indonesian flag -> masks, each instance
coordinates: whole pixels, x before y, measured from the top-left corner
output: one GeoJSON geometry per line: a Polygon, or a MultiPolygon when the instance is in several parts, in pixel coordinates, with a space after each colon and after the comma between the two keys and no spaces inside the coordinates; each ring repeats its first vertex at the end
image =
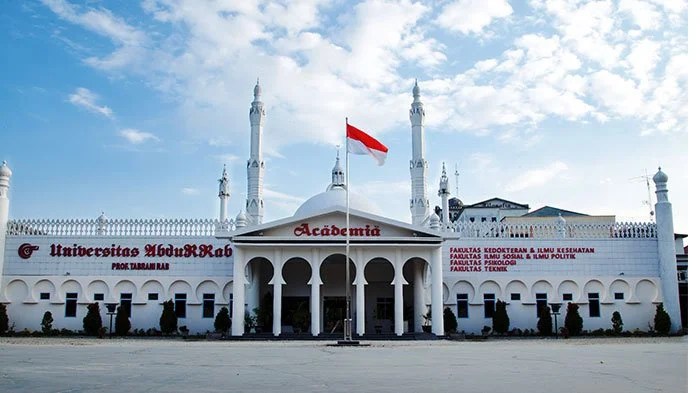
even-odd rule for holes
{"type": "Polygon", "coordinates": [[[379,166],[383,165],[385,161],[388,152],[388,148],[371,136],[355,127],[349,124],[346,124],[347,140],[347,148],[349,153],[364,155],[371,155],[377,162],[379,166]]]}

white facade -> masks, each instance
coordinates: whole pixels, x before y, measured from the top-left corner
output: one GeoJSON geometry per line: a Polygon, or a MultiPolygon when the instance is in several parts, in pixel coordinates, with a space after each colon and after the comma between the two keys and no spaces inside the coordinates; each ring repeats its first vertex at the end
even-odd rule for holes
{"type": "MultiPolygon", "coordinates": [[[[308,332],[313,335],[342,331],[345,289],[345,238],[350,232],[351,293],[353,332],[358,336],[420,332],[428,322],[434,334],[444,335],[443,307],[450,307],[457,316],[458,330],[476,333],[491,325],[490,312],[496,299],[507,302],[511,329],[536,329],[538,303],[579,303],[585,330],[609,329],[611,313],[619,310],[627,330],[647,330],[653,319],[656,304],[663,302],[672,319],[674,332],[680,327],[673,227],[665,173],[659,171],[654,179],[657,185],[656,223],[616,223],[612,220],[566,219],[503,219],[503,199],[494,206],[471,205],[497,220],[458,220],[454,225],[432,213],[425,193],[427,163],[423,157],[423,109],[416,83],[411,113],[413,152],[410,162],[412,183],[411,224],[376,215],[373,205],[359,196],[351,196],[350,225],[345,224],[345,177],[338,160],[331,172],[331,184],[321,193],[304,202],[292,217],[267,223],[263,221],[262,181],[264,169],[261,146],[265,113],[257,84],[251,109],[251,157],[248,163],[248,196],[245,209],[234,220],[227,219],[228,176],[224,169],[219,189],[221,204],[219,219],[179,220],[107,219],[104,214],[96,219],[64,220],[8,220],[11,170],[4,163],[0,171],[0,302],[5,303],[14,330],[38,330],[44,311],[52,311],[55,327],[80,331],[88,302],[119,303],[130,306],[132,329],[158,329],[163,301],[175,300],[180,324],[196,334],[214,330],[214,317],[224,305],[232,311],[232,335],[244,335],[246,315],[269,308],[269,318],[257,324],[277,336],[292,331],[298,316],[308,315],[308,332]],[[431,319],[424,318],[431,309],[431,319]]],[[[448,210],[449,184],[444,170],[439,191],[445,218],[448,210]]],[[[528,210],[527,205],[518,205],[509,210],[528,210]]],[[[565,306],[558,321],[564,322],[565,306]]]]}

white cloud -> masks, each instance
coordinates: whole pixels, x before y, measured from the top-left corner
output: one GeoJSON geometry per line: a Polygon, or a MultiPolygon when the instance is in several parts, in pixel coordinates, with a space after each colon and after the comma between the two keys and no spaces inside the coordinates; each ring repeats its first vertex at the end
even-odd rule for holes
{"type": "Polygon", "coordinates": [[[444,28],[460,32],[464,34],[474,34],[478,35],[484,32],[484,29],[492,23],[495,19],[508,17],[513,11],[507,0],[491,0],[487,1],[477,0],[456,0],[444,6],[441,13],[437,19],[437,23],[444,28]]]}
{"type": "Polygon", "coordinates": [[[119,131],[119,135],[127,140],[130,144],[141,144],[145,142],[150,140],[155,141],[159,141],[159,138],[152,134],[147,132],[140,131],[136,129],[131,128],[127,128],[119,131]]]}
{"type": "Polygon", "coordinates": [[[181,193],[184,195],[189,196],[193,196],[198,195],[202,192],[200,190],[196,188],[185,187],[181,189],[181,193]]]}
{"type": "Polygon", "coordinates": [[[638,90],[636,85],[633,81],[612,73],[606,70],[602,70],[591,75],[591,90],[593,97],[601,103],[605,107],[618,115],[627,116],[632,116],[637,115],[642,107],[643,102],[641,98],[642,96],[638,90]]]}
{"type": "Polygon", "coordinates": [[[640,0],[620,0],[618,7],[619,11],[630,16],[634,24],[642,30],[656,30],[660,25],[662,17],[661,13],[656,8],[656,6],[648,2],[640,0]]]}
{"type": "Polygon", "coordinates": [[[509,183],[506,185],[506,191],[511,192],[519,191],[530,188],[542,186],[546,185],[567,170],[568,170],[568,166],[564,162],[556,161],[546,167],[529,170],[519,175],[509,183]]]}
{"type": "Polygon", "coordinates": [[[214,156],[219,162],[223,164],[232,163],[237,161],[241,158],[233,154],[220,154],[214,156]]]}
{"type": "Polygon", "coordinates": [[[73,94],[69,94],[69,102],[75,105],[83,108],[95,113],[97,113],[109,118],[113,117],[113,110],[107,106],[100,106],[97,102],[100,96],[86,88],[78,87],[73,94]]]}

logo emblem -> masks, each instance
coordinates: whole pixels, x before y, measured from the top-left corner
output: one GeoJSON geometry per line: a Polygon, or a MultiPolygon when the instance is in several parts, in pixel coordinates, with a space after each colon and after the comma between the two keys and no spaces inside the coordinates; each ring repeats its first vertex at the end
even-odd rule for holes
{"type": "Polygon", "coordinates": [[[38,250],[40,246],[36,246],[29,243],[24,243],[19,246],[18,250],[18,254],[20,258],[25,259],[29,259],[34,251],[38,250]]]}

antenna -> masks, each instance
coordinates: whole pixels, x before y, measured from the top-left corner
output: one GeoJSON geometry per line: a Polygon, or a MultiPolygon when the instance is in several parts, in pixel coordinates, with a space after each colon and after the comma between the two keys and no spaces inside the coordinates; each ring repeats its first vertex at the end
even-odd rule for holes
{"type": "Polygon", "coordinates": [[[458,165],[456,162],[455,167],[455,172],[456,190],[456,197],[459,198],[459,178],[458,165]]]}
{"type": "Polygon", "coordinates": [[[649,207],[649,214],[650,222],[654,223],[654,214],[651,193],[651,189],[650,180],[652,177],[648,175],[646,168],[645,171],[645,175],[641,176],[634,177],[629,179],[630,180],[638,182],[645,182],[647,189],[647,199],[641,203],[649,207]]]}

